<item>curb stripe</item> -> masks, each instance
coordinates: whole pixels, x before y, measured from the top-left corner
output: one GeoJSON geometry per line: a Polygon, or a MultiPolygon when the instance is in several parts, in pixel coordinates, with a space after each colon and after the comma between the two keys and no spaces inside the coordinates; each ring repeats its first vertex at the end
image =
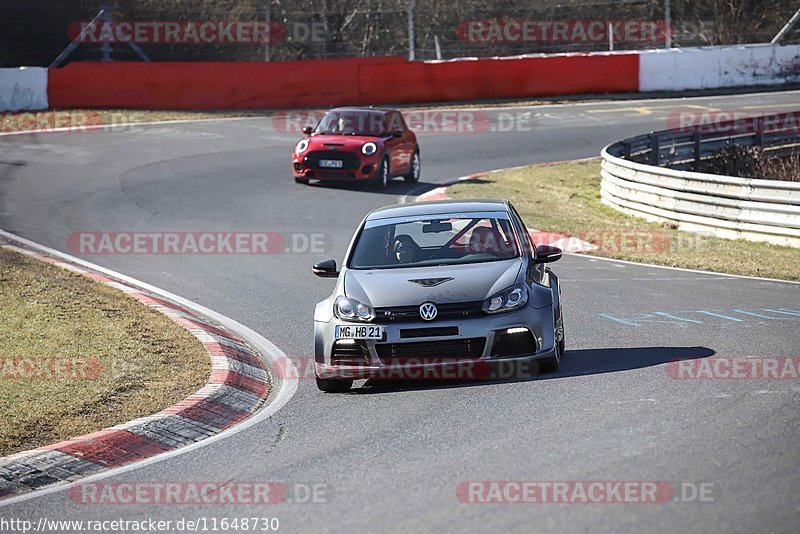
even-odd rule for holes
{"type": "Polygon", "coordinates": [[[72,262],[51,257],[21,246],[0,243],[2,246],[85,276],[99,283],[118,289],[152,309],[161,312],[186,329],[202,343],[212,362],[212,369],[206,385],[182,401],[156,414],[140,418],[102,430],[0,459],[0,498],[17,495],[48,486],[70,481],[161,454],[206,439],[246,419],[261,407],[272,389],[265,363],[253,349],[229,331],[200,317],[185,307],[155,296],[105,274],[80,267],[72,262]]]}

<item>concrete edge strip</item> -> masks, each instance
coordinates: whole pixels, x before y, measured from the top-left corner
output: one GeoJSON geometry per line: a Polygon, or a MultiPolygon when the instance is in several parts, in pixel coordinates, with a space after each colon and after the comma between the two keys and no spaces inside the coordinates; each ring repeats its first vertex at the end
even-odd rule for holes
{"type": "Polygon", "coordinates": [[[297,389],[296,372],[274,377],[272,385],[267,368],[278,364],[289,370],[294,365],[279,349],[247,328],[208,309],[149,285],[0,230],[1,247],[14,250],[83,275],[98,282],[119,289],[151,308],[163,313],[185,328],[203,344],[211,359],[212,369],[208,383],[189,397],[158,413],[54,444],[0,458],[0,498],[3,505],[34,497],[46,492],[63,490],[89,477],[95,479],[136,468],[206,444],[245,428],[243,421],[253,424],[269,416],[285,404],[297,389]]]}
{"type": "MultiPolygon", "coordinates": [[[[710,275],[728,279],[736,279],[796,285],[800,285],[800,281],[778,279],[685,268],[668,266],[598,256],[587,253],[598,249],[596,245],[586,242],[580,242],[576,238],[560,237],[567,240],[566,244],[579,250],[572,250],[560,246],[557,238],[552,244],[569,253],[581,253],[584,257],[594,260],[613,262],[635,266],[663,269],[676,271],[710,275]]],[[[477,173],[464,176],[448,182],[437,188],[415,197],[413,193],[401,197],[400,202],[405,204],[410,196],[416,202],[450,199],[445,190],[450,186],[465,181],[472,180],[492,174],[526,168],[533,166],[547,166],[561,163],[586,161],[599,159],[598,156],[573,160],[558,161],[539,164],[525,165],[477,173]]],[[[532,238],[549,235],[554,237],[559,235],[529,230],[532,238]]]]}

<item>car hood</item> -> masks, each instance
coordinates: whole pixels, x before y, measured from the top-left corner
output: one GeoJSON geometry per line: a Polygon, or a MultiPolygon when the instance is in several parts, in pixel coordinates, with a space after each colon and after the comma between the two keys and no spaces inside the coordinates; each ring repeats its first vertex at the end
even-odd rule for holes
{"type": "Polygon", "coordinates": [[[428,301],[440,304],[479,301],[515,284],[522,264],[522,258],[508,260],[475,264],[410,268],[405,269],[361,270],[347,270],[344,285],[346,295],[377,308],[418,305],[428,301]],[[439,278],[453,278],[451,280],[432,287],[426,287],[408,280],[427,280],[439,278]]]}
{"type": "Polygon", "coordinates": [[[360,151],[362,146],[369,141],[378,144],[382,138],[359,136],[329,135],[314,135],[309,138],[309,150],[333,150],[356,151],[360,151]]]}

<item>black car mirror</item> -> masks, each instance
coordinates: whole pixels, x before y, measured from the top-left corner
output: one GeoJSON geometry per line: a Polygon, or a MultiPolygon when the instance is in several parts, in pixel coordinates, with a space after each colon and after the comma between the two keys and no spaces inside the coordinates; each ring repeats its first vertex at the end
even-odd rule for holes
{"type": "Polygon", "coordinates": [[[313,130],[313,128],[309,127],[304,127],[302,130],[303,133],[307,135],[308,135],[312,134],[313,130]]]}
{"type": "Polygon", "coordinates": [[[336,260],[330,259],[318,263],[313,266],[312,270],[315,275],[319,277],[326,278],[334,278],[338,277],[339,273],[336,264],[336,260]]]}
{"type": "Polygon", "coordinates": [[[538,264],[549,263],[557,261],[562,258],[563,251],[558,247],[547,245],[540,245],[536,247],[536,256],[535,263],[538,264]]]}

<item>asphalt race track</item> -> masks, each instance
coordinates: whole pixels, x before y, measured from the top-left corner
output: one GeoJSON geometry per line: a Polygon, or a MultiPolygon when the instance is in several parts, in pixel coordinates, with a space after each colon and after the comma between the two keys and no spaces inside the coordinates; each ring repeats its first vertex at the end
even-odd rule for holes
{"type": "MultiPolygon", "coordinates": [[[[270,507],[234,506],[98,506],[75,504],[64,490],[0,508],[4,517],[63,519],[171,519],[209,517],[278,517],[282,532],[637,531],[795,532],[800,518],[800,383],[796,380],[673,380],[665,364],[674,359],[709,356],[800,356],[800,316],[764,310],[800,310],[800,285],[664,269],[568,255],[553,267],[562,279],[568,349],[559,372],[536,380],[457,385],[432,384],[368,387],[346,395],[323,395],[306,372],[296,395],[271,419],[199,450],[112,477],[111,481],[273,481],[329,484],[329,502],[322,504],[282,504],[270,507]],[[458,483],[472,480],[648,480],[713,484],[713,502],[648,504],[466,504],[455,496],[458,483]]],[[[268,118],[140,126],[113,131],[0,137],[0,228],[68,253],[67,236],[79,231],[256,231],[324,235],[327,251],[315,254],[302,251],[270,255],[82,255],[86,259],[201,303],[261,333],[305,368],[312,353],[312,308],[334,285],[311,274],[311,263],[331,257],[340,261],[354,229],[366,212],[462,175],[516,165],[596,156],[605,144],[666,126],[671,112],[722,109],[787,111],[800,105],[800,92],[502,109],[530,120],[530,131],[420,135],[424,182],[411,187],[398,180],[382,193],[356,187],[295,185],[288,159],[298,136],[275,131],[268,118]]]]}

